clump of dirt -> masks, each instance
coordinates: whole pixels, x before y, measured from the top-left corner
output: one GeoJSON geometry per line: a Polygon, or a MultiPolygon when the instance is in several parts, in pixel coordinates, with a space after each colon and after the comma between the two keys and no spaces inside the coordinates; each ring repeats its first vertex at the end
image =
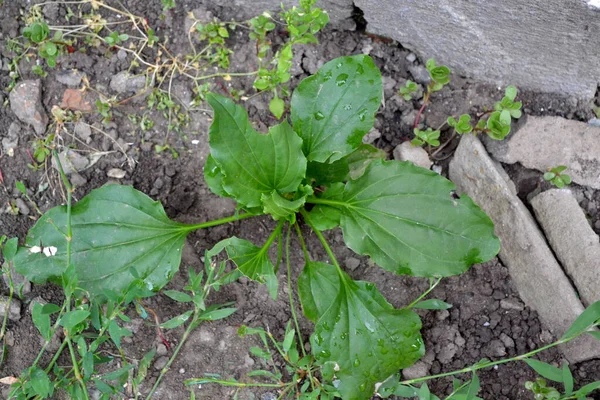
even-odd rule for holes
{"type": "MultiPolygon", "coordinates": [[[[147,109],[145,102],[133,99],[115,108],[112,122],[104,126],[97,111],[85,112],[82,119],[94,128],[87,143],[71,133],[76,129],[73,123],[66,124],[62,145],[107,153],[96,164],[78,173],[74,197],[79,200],[93,189],[112,181],[131,185],[163,203],[169,216],[183,222],[200,222],[234,214],[235,203],[211,194],[201,176],[208,152],[207,131],[211,121],[204,111],[190,111],[190,123],[179,133],[169,132],[167,119],[162,112],[147,109]],[[127,115],[146,115],[155,125],[144,132],[127,115]],[[155,146],[168,144],[177,154],[166,151],[157,154],[155,146]],[[107,176],[113,168],[125,173],[121,180],[107,176]]],[[[421,312],[427,354],[407,374],[436,374],[469,366],[483,358],[497,359],[513,356],[543,346],[555,339],[541,324],[535,312],[521,303],[505,268],[497,259],[474,267],[465,274],[443,280],[431,295],[454,305],[447,311],[421,312]]],[[[257,343],[251,338],[238,338],[237,329],[241,324],[267,328],[280,340],[290,318],[287,279],[283,270],[279,274],[280,292],[276,302],[269,297],[265,287],[243,278],[214,294],[209,301],[216,303],[234,301],[239,311],[226,320],[203,324],[192,335],[156,393],[156,399],[186,399],[192,389],[200,399],[233,398],[233,390],[215,385],[186,387],[183,381],[209,373],[244,380],[246,372],[261,367],[261,361],[249,355],[248,349],[257,343]]],[[[363,53],[371,55],[382,72],[384,83],[384,102],[367,140],[391,155],[395,146],[412,138],[412,125],[420,104],[416,101],[406,101],[395,92],[409,79],[422,83],[425,75],[423,64],[403,46],[361,33],[328,28],[319,35],[320,45],[299,47],[295,52],[291,88],[333,57],[363,53]]],[[[14,184],[21,180],[42,212],[65,201],[57,173],[50,167],[35,170],[27,166],[31,164],[32,142],[37,136],[31,128],[22,125],[18,145],[12,158],[3,153],[0,159],[0,202],[3,206],[21,197],[14,184]]],[[[112,96],[109,85],[113,75],[130,69],[131,57],[120,58],[113,50],[81,47],[81,51],[60,58],[58,67],[43,80],[43,104],[47,110],[59,104],[67,87],[56,79],[57,72],[74,67],[85,74],[92,85],[112,96]]],[[[340,230],[327,232],[335,253],[353,279],[370,280],[395,307],[406,306],[429,286],[426,280],[392,274],[353,253],[344,244],[340,230]]],[[[174,55],[190,52],[184,19],[196,8],[225,20],[240,18],[240,10],[194,1],[177,1],[177,8],[163,14],[160,2],[130,0],[122,2],[131,13],[144,16],[159,35],[171,37],[174,55]]],[[[440,127],[448,116],[479,112],[501,98],[504,90],[454,75],[451,85],[435,95],[422,120],[427,126],[440,127]]],[[[27,305],[35,297],[59,304],[62,300],[61,289],[51,285],[37,285],[24,297],[21,321],[8,323],[8,332],[12,339],[0,369],[0,376],[16,376],[33,361],[42,345],[27,305]]],[[[201,269],[201,256],[218,241],[234,235],[262,244],[275,224],[267,216],[191,233],[181,269],[168,288],[183,288],[188,268],[201,269]]],[[[138,360],[153,347],[159,353],[141,390],[148,391],[184,331],[181,327],[164,333],[172,348],[163,345],[152,322],[141,319],[132,309],[128,326],[135,335],[123,341],[126,355],[138,360]]],[[[524,382],[535,378],[534,372],[523,363],[511,363],[481,372],[482,399],[527,399],[533,396],[524,390],[524,382]]],[[[555,115],[585,119],[591,115],[569,99],[527,92],[520,94],[526,114],[555,115]]],[[[29,2],[11,1],[2,3],[1,48],[3,65],[13,56],[5,42],[16,36],[23,25],[19,12],[28,12],[29,2]]],[[[242,31],[236,31],[229,40],[234,52],[231,71],[247,71],[255,69],[255,46],[242,31]]],[[[23,239],[37,217],[30,206],[30,215],[0,213],[0,233],[23,239]]],[[[268,110],[268,98],[256,95],[244,103],[250,118],[260,131],[277,122],[268,110]]],[[[185,311],[185,307],[160,294],[144,302],[163,322],[185,311]]],[[[584,384],[600,377],[600,361],[593,361],[571,366],[577,383],[584,384]]],[[[233,89],[253,93],[251,78],[228,80],[217,78],[213,89],[227,95],[233,89]]],[[[540,179],[514,165],[507,170],[516,180],[523,196],[529,194],[540,179]]],[[[193,87],[183,76],[173,76],[172,96],[188,105],[193,87]]],[[[45,17],[53,24],[63,24],[68,11],[65,3],[44,5],[45,17]]],[[[584,193],[581,201],[599,232],[598,193],[584,193]]],[[[18,120],[7,106],[0,109],[0,137],[7,137],[10,125],[18,120]]],[[[299,246],[292,245],[293,279],[294,283],[304,263],[299,246]]],[[[314,259],[327,260],[319,242],[307,230],[306,235],[314,259]]],[[[447,166],[457,142],[449,144],[436,162],[447,176],[447,166]]],[[[440,396],[451,392],[451,380],[438,379],[429,385],[440,396]]],[[[555,349],[542,353],[542,360],[560,365],[564,359],[555,349]]],[[[275,393],[248,390],[241,398],[275,399],[275,393]]],[[[300,322],[306,344],[313,325],[303,317],[300,322]]],[[[285,33],[282,29],[270,37],[275,47],[283,41],[285,33]]],[[[5,86],[11,81],[6,69],[0,70],[0,85],[5,86]]],[[[22,64],[23,79],[35,78],[27,65],[22,64]]],[[[442,142],[451,135],[447,130],[442,130],[442,142]]]]}

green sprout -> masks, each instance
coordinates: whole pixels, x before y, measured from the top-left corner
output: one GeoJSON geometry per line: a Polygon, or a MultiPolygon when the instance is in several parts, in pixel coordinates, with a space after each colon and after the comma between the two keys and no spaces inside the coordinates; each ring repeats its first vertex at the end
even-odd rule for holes
{"type": "Polygon", "coordinates": [[[421,146],[426,143],[431,146],[436,147],[440,145],[439,136],[440,138],[440,131],[435,129],[435,131],[430,128],[424,131],[414,127],[414,133],[416,137],[411,141],[413,146],[421,146]]]}
{"type": "Polygon", "coordinates": [[[461,134],[469,133],[473,131],[473,127],[470,122],[471,120],[471,116],[467,114],[464,114],[460,116],[458,121],[452,116],[447,119],[447,122],[449,126],[454,128],[457,133],[463,135],[461,134]]]}
{"type": "Polygon", "coordinates": [[[401,87],[398,92],[407,101],[409,101],[413,99],[412,95],[417,92],[419,85],[414,82],[410,80],[407,80],[405,86],[406,87],[401,87]]]}
{"type": "Polygon", "coordinates": [[[450,69],[446,66],[437,66],[434,59],[429,59],[426,63],[426,67],[430,75],[432,82],[431,91],[438,91],[442,89],[442,87],[450,82],[450,69]]]}
{"type": "Polygon", "coordinates": [[[126,34],[119,34],[119,33],[115,31],[110,34],[110,35],[105,37],[105,39],[106,43],[110,46],[115,46],[120,44],[129,39],[129,36],[126,34]]]}
{"type": "Polygon", "coordinates": [[[567,169],[567,166],[561,165],[551,169],[543,175],[543,179],[550,182],[554,185],[559,188],[563,188],[564,186],[569,185],[572,181],[571,177],[567,174],[562,173],[567,169]]]}

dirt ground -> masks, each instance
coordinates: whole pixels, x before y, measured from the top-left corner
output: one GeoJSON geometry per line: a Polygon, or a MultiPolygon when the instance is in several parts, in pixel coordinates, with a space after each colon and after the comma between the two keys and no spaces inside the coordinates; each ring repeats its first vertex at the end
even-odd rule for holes
{"type": "MultiPolygon", "coordinates": [[[[201,222],[233,214],[235,205],[210,193],[201,175],[208,151],[207,138],[209,115],[202,111],[191,111],[191,120],[181,133],[167,131],[168,122],[159,111],[147,111],[155,126],[144,133],[126,116],[142,112],[145,102],[131,101],[115,107],[113,120],[103,128],[98,112],[84,113],[85,122],[104,129],[107,135],[93,130],[90,143],[84,145],[71,136],[63,136],[63,145],[85,150],[111,151],[90,168],[81,172],[75,193],[76,200],[112,180],[106,173],[114,167],[126,172],[120,183],[132,186],[161,201],[170,217],[183,222],[201,222]],[[169,151],[155,153],[154,145],[167,143],[180,155],[175,159],[169,151]]],[[[432,295],[454,305],[449,311],[420,311],[427,353],[419,367],[432,374],[463,368],[483,358],[496,359],[516,355],[550,343],[554,339],[538,319],[537,314],[522,303],[502,262],[496,259],[473,267],[465,274],[443,280],[432,295]]],[[[249,355],[248,349],[257,343],[251,338],[238,338],[236,329],[241,325],[267,328],[281,340],[290,315],[284,267],[279,273],[280,291],[277,303],[269,297],[266,288],[244,278],[222,289],[210,299],[216,303],[235,300],[238,311],[228,319],[203,325],[195,330],[154,397],[158,399],[186,399],[190,389],[184,386],[184,380],[209,373],[244,380],[245,373],[260,366],[262,361],[249,355]]],[[[338,31],[333,25],[319,35],[320,45],[298,47],[293,70],[292,87],[328,60],[343,55],[369,53],[381,69],[384,80],[385,104],[377,115],[372,143],[390,154],[395,146],[412,138],[412,123],[420,104],[405,101],[395,93],[409,79],[415,80],[424,71],[423,60],[408,61],[409,51],[397,43],[370,36],[360,31],[338,31]]],[[[64,201],[57,172],[50,167],[35,171],[28,167],[32,142],[37,136],[31,128],[22,123],[15,156],[0,155],[0,168],[4,182],[0,186],[1,209],[20,196],[14,182],[23,181],[42,212],[64,201]]],[[[130,67],[131,57],[120,58],[113,50],[86,49],[60,58],[57,69],[47,69],[49,75],[43,79],[43,104],[47,111],[60,102],[67,87],[55,78],[58,71],[74,68],[85,73],[92,86],[108,92],[111,76],[130,67]]],[[[372,281],[396,308],[407,305],[427,288],[427,280],[391,274],[345,248],[340,230],[327,233],[336,254],[353,278],[372,281]]],[[[211,6],[208,1],[177,1],[177,7],[163,16],[160,1],[127,0],[122,3],[134,14],[145,16],[160,36],[171,36],[173,53],[189,53],[185,20],[187,13],[196,9],[199,14],[210,12],[224,20],[245,18],[236,10],[211,6]]],[[[17,375],[34,360],[43,342],[32,322],[28,302],[37,297],[57,303],[61,301],[62,291],[51,285],[34,286],[23,300],[20,322],[9,321],[8,330],[11,342],[0,370],[0,377],[17,375]]],[[[438,94],[423,116],[428,126],[440,126],[449,115],[478,112],[502,98],[503,89],[487,85],[454,75],[451,85],[438,94]]],[[[191,233],[180,271],[167,287],[181,289],[189,267],[199,268],[201,255],[220,240],[233,235],[261,244],[275,224],[268,216],[191,233]]],[[[523,388],[526,381],[536,378],[532,370],[523,363],[513,363],[480,372],[483,399],[528,399],[534,397],[523,388]]],[[[520,94],[526,115],[558,115],[584,121],[592,117],[590,106],[571,99],[526,92],[520,94]]],[[[2,64],[15,55],[6,48],[6,40],[18,35],[24,24],[19,16],[37,1],[5,0],[0,7],[2,64]]],[[[153,347],[161,347],[155,327],[130,310],[132,336],[123,346],[127,356],[137,360],[153,347]]],[[[234,50],[231,71],[247,71],[255,69],[255,46],[243,31],[236,31],[229,41],[234,50]]],[[[0,213],[0,234],[19,237],[22,242],[36,218],[31,206],[29,215],[0,213]]],[[[262,132],[276,121],[268,111],[268,98],[257,96],[245,103],[251,119],[262,132]]],[[[536,173],[516,165],[507,168],[522,196],[545,184],[536,173]]],[[[164,322],[186,309],[162,294],[144,301],[164,322]]],[[[600,360],[571,366],[577,383],[581,385],[600,378],[600,360]]],[[[233,390],[212,385],[195,386],[196,399],[232,399],[233,390]]],[[[233,88],[252,94],[252,78],[214,81],[214,90],[226,95],[233,88]]],[[[171,87],[175,98],[187,105],[193,88],[186,79],[176,76],[171,87]]],[[[50,24],[65,24],[66,6],[52,3],[42,8],[50,24]]],[[[0,137],[7,137],[10,124],[18,120],[7,105],[0,108],[0,137]]],[[[451,380],[437,380],[429,384],[432,392],[442,396],[451,392],[451,380]]],[[[583,195],[580,202],[597,228],[600,210],[587,208],[594,194],[583,195]]],[[[239,397],[243,399],[276,399],[277,393],[247,390],[239,397]]],[[[444,175],[457,142],[453,143],[437,156],[444,175]]],[[[299,273],[303,262],[299,246],[293,245],[293,282],[299,273]]],[[[553,349],[540,354],[543,361],[562,364],[561,353],[553,349]]],[[[306,232],[314,255],[325,261],[325,255],[314,236],[306,232]]],[[[184,330],[179,328],[164,333],[171,346],[176,345],[184,330]]],[[[147,391],[160,371],[153,367],[142,389],[147,391]]],[[[302,317],[301,322],[306,344],[313,325],[302,317]]],[[[25,60],[22,66],[23,79],[36,79],[25,60]]],[[[10,81],[7,70],[1,69],[0,87],[6,87],[10,81]]],[[[0,101],[8,100],[8,94],[0,92],[0,101]]],[[[283,36],[273,35],[275,45],[283,36]]],[[[443,131],[442,140],[450,134],[443,131]]],[[[72,123],[65,127],[72,132],[72,123]]]]}

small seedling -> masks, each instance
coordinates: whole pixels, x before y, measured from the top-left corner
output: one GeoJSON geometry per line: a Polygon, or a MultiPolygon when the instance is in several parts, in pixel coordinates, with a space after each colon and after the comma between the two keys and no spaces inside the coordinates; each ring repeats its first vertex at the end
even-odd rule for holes
{"type": "Polygon", "coordinates": [[[572,181],[571,177],[567,174],[563,173],[567,168],[567,166],[561,165],[551,169],[543,175],[543,179],[551,183],[558,188],[562,188],[567,185],[569,185],[572,181]]]}
{"type": "Polygon", "coordinates": [[[427,144],[433,147],[436,147],[440,145],[439,139],[440,135],[440,131],[435,129],[435,131],[428,127],[427,130],[421,130],[415,127],[414,129],[415,138],[411,142],[413,146],[421,146],[427,144]]]}
{"type": "Polygon", "coordinates": [[[473,131],[473,127],[471,124],[471,116],[467,114],[460,115],[458,122],[454,117],[449,117],[447,120],[448,125],[453,128],[459,134],[464,134],[469,133],[473,131]]]}
{"type": "Polygon", "coordinates": [[[176,7],[175,0],[161,0],[163,7],[163,11],[167,11],[176,7]]]}
{"type": "Polygon", "coordinates": [[[108,101],[103,101],[99,99],[95,102],[97,110],[103,118],[102,119],[103,124],[106,124],[112,120],[112,107],[110,102],[108,101]]]}
{"type": "Polygon", "coordinates": [[[114,46],[122,44],[124,42],[129,39],[129,35],[122,33],[124,34],[119,34],[119,33],[115,31],[110,34],[110,35],[105,37],[104,39],[109,46],[114,46]]]}
{"type": "Polygon", "coordinates": [[[413,99],[412,95],[416,93],[419,87],[419,85],[411,80],[407,80],[405,87],[401,87],[399,90],[399,94],[403,96],[403,98],[407,101],[409,101],[413,99]]]}
{"type": "MultiPolygon", "coordinates": [[[[37,47],[38,51],[38,55],[46,60],[49,67],[56,67],[56,58],[60,53],[61,49],[67,44],[63,41],[62,32],[57,30],[52,38],[49,37],[50,30],[48,25],[44,21],[32,23],[23,29],[23,36],[28,39],[31,45],[37,47]]],[[[38,74],[41,74],[38,69],[38,74]]]]}

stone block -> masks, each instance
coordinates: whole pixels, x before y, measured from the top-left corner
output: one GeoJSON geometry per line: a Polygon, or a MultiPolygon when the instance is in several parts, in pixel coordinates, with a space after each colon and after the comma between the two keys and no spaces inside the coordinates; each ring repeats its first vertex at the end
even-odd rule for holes
{"type": "MultiPolygon", "coordinates": [[[[488,214],[495,224],[495,232],[501,242],[500,258],[508,269],[522,300],[529,306],[537,311],[542,322],[555,336],[560,337],[584,310],[582,303],[577,297],[575,291],[553,255],[531,214],[516,195],[514,189],[501,167],[490,158],[480,140],[472,135],[464,135],[450,164],[450,176],[460,192],[468,195],[488,214]]],[[[562,346],[561,350],[570,362],[578,362],[600,357],[600,342],[588,335],[584,335],[562,346]]]]}

